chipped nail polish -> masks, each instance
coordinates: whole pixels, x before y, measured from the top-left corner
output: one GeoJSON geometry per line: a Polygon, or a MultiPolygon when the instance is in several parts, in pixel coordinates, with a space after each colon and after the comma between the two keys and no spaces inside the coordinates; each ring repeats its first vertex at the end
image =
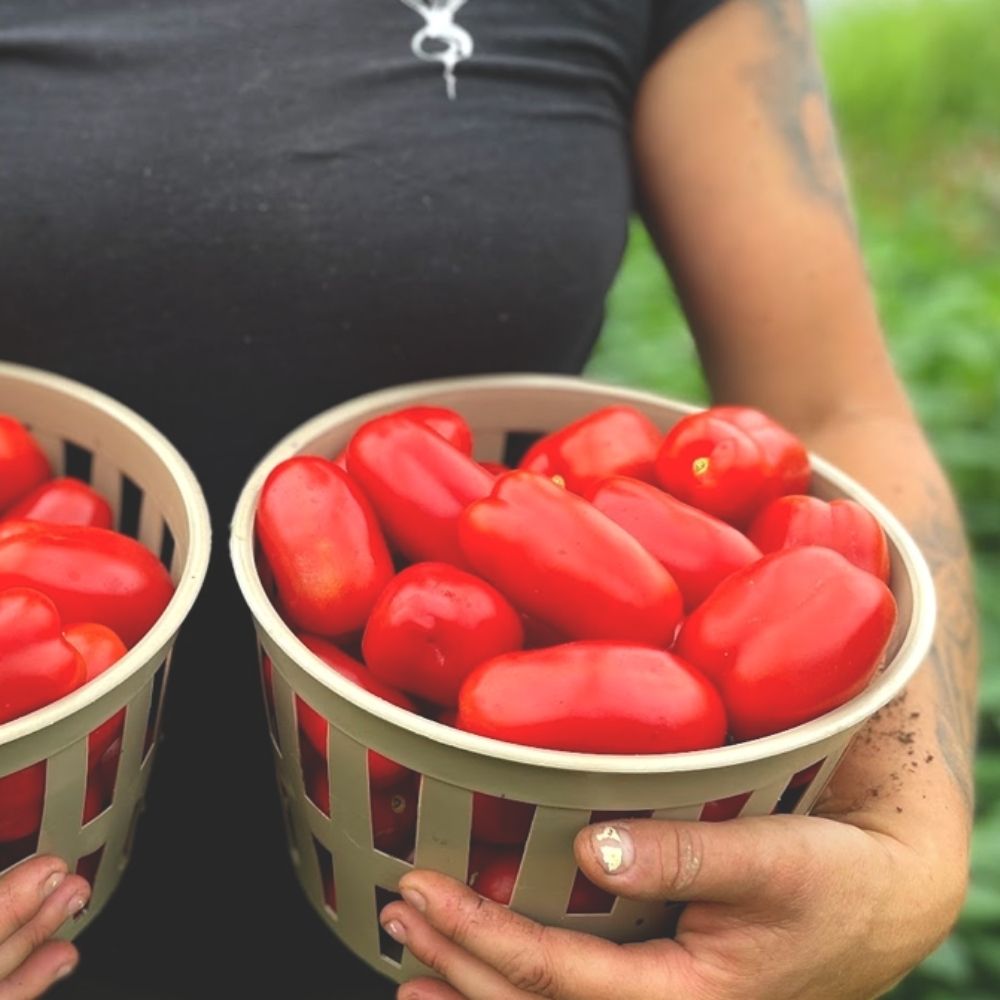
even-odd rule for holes
{"type": "Polygon", "coordinates": [[[613,875],[621,874],[630,867],[634,859],[634,846],[630,835],[626,829],[608,825],[597,829],[591,837],[597,859],[604,871],[613,875]]]}
{"type": "Polygon", "coordinates": [[[401,944],[406,944],[406,937],[405,928],[398,920],[391,920],[383,925],[386,932],[397,942],[401,944]]]}
{"type": "Polygon", "coordinates": [[[40,895],[44,899],[51,895],[65,879],[68,874],[64,871],[56,871],[47,876],[40,886],[40,895]]]}

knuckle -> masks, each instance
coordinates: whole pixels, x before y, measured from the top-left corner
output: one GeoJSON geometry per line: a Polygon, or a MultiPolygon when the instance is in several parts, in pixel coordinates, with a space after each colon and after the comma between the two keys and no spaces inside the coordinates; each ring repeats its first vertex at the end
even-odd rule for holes
{"type": "Polygon", "coordinates": [[[660,839],[660,881],[668,898],[673,895],[682,896],[692,889],[697,881],[704,859],[704,840],[696,824],[679,823],[672,826],[669,833],[660,839]]]}
{"type": "Polygon", "coordinates": [[[499,970],[516,988],[531,994],[546,997],[553,997],[557,995],[558,987],[554,963],[551,958],[548,946],[549,940],[546,928],[538,927],[533,933],[534,940],[525,943],[526,947],[513,961],[510,968],[499,970]]]}

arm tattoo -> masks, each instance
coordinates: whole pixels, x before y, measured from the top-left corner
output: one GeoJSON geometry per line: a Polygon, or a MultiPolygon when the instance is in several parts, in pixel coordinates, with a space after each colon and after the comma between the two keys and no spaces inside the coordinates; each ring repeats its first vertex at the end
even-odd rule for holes
{"type": "Polygon", "coordinates": [[[979,644],[976,609],[968,551],[957,523],[953,502],[945,485],[932,481],[926,486],[924,510],[928,513],[920,523],[913,525],[913,534],[933,573],[938,602],[938,616],[935,638],[927,661],[936,694],[936,733],[943,761],[954,777],[971,809],[973,799],[972,760],[976,739],[976,670],[979,660],[979,644]]]}
{"type": "Polygon", "coordinates": [[[751,0],[763,16],[767,33],[773,44],[771,53],[765,60],[747,71],[766,119],[775,130],[785,146],[797,180],[805,193],[820,200],[837,213],[853,237],[856,231],[840,155],[803,0],[751,0]]]}

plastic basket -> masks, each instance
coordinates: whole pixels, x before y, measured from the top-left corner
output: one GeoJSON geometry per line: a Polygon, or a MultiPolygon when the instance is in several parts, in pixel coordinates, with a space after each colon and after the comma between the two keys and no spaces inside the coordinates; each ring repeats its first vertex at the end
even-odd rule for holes
{"type": "Polygon", "coordinates": [[[337,676],[299,642],[271,605],[255,567],[253,528],[257,498],[267,474],[278,463],[300,452],[335,456],[360,424],[381,413],[414,403],[449,406],[463,414],[473,428],[479,460],[502,460],[510,434],[547,432],[606,404],[627,403],[639,408],[664,429],[695,408],[649,394],[565,377],[504,375],[425,382],[370,394],[329,410],[295,430],[270,451],[251,476],[239,499],[232,526],[231,551],[236,577],[253,616],[262,653],[272,660],[272,742],[293,863],[311,904],[343,942],[376,970],[399,982],[427,971],[381,931],[377,916],[411,862],[374,848],[367,768],[368,747],[422,774],[413,864],[466,879],[473,790],[536,805],[511,902],[513,908],[543,923],[586,931],[621,942],[670,933],[678,907],[618,899],[607,913],[567,913],[577,869],[571,847],[574,836],[598,812],[649,812],[659,818],[700,818],[706,803],[727,799],[733,815],[763,815],[778,810],[808,813],[858,728],[902,689],[928,650],[935,615],[933,587],[927,566],[912,540],[888,510],[850,479],[814,456],[814,493],[825,498],[854,497],[876,514],[890,538],[893,588],[901,612],[884,667],[863,694],[819,719],[774,736],[712,750],[659,756],[609,756],[555,752],[512,745],[464,733],[390,705],[337,676]],[[329,721],[327,775],[330,785],[330,816],[306,795],[296,712],[300,698],[329,721]],[[811,780],[791,790],[792,777],[819,764],[811,780]],[[329,886],[331,862],[336,906],[329,886]]]}
{"type": "Polygon", "coordinates": [[[22,366],[0,363],[0,412],[11,414],[28,426],[48,456],[55,474],[70,474],[90,482],[111,503],[117,529],[138,539],[165,562],[177,587],[172,600],[152,629],[117,663],[99,677],[56,703],[0,726],[0,778],[40,763],[44,768],[44,799],[39,833],[18,844],[0,844],[4,855],[0,868],[34,852],[58,855],[93,883],[88,909],[62,928],[59,935],[71,939],[95,919],[115,889],[126,866],[153,759],[173,642],[205,578],[210,548],[210,523],[203,495],[189,467],[163,435],[135,413],[101,393],[64,378],[22,366]],[[88,733],[125,709],[120,755],[99,814],[84,823],[88,776],[88,733]]]}

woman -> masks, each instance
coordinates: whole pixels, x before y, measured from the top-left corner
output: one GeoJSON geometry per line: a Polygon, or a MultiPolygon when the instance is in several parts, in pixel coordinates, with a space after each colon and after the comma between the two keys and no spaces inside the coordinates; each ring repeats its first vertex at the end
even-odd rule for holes
{"type": "MultiPolygon", "coordinates": [[[[636,178],[639,199],[688,314],[715,400],[760,406],[887,501],[923,546],[937,577],[942,620],[933,654],[900,703],[887,708],[848,755],[816,817],[775,817],[718,824],[634,822],[618,826],[627,864],[606,873],[590,830],[577,840],[579,863],[591,880],[622,895],[690,900],[675,940],[622,948],[582,935],[541,929],[432,872],[408,875],[382,923],[443,977],[402,986],[402,999],[866,997],[882,992],[942,940],[956,916],[966,885],[976,653],[967,555],[952,497],[891,368],[865,276],[802,0],[489,0],[127,2],[123,0],[0,0],[0,355],[73,375],[133,405],[175,440],[204,484],[220,538],[243,477],[267,447],[307,415],[375,387],[432,376],[503,370],[580,371],[600,327],[603,298],[619,263],[636,178]],[[914,746],[926,766],[904,769],[914,746]],[[894,739],[904,722],[913,744],[894,739]]],[[[344,953],[303,904],[284,859],[248,626],[218,544],[213,572],[177,651],[162,746],[133,864],[116,898],[81,943],[85,962],[60,995],[75,996],[390,996],[393,990],[344,953]]],[[[8,875],[6,899],[30,912],[8,875]]],[[[35,996],[9,978],[7,996],[35,996]]]]}

